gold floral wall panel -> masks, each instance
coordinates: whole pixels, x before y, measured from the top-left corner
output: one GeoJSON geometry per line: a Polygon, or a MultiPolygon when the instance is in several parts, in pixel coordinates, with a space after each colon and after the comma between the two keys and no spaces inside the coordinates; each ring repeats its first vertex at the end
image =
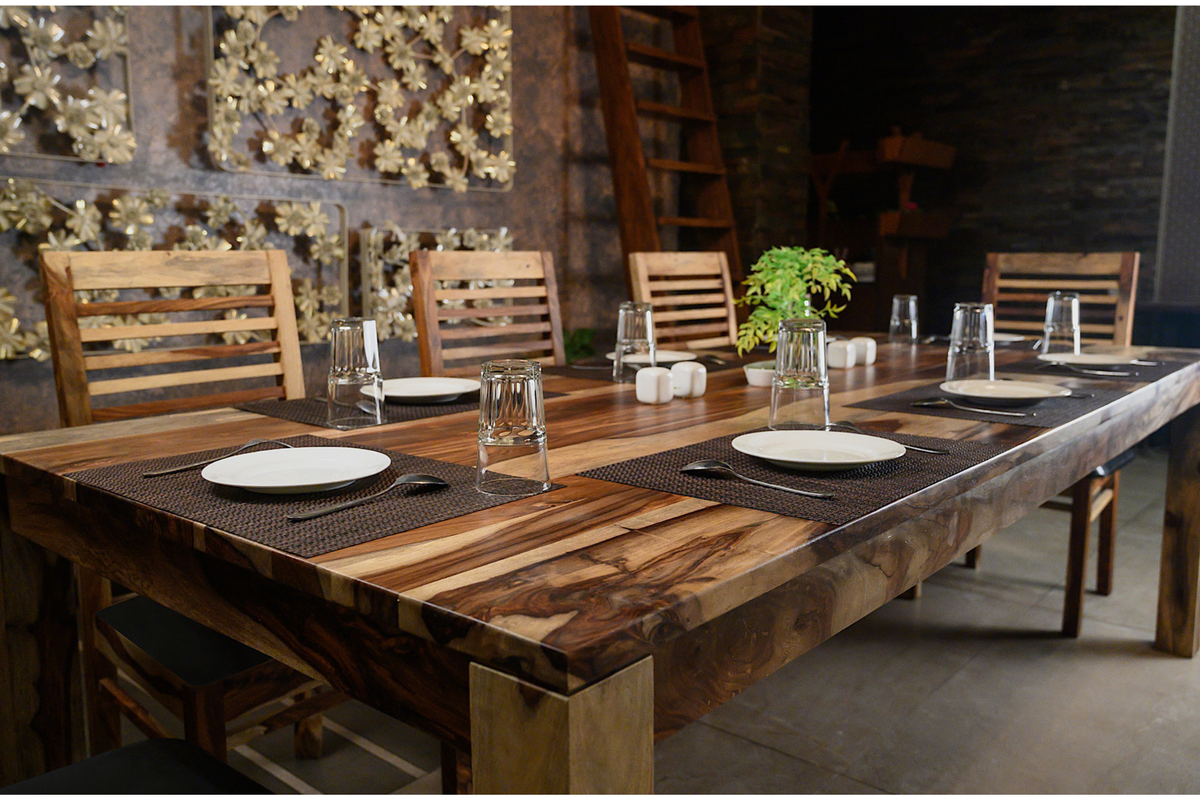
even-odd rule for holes
{"type": "Polygon", "coordinates": [[[133,113],[129,95],[129,44],[125,9],[113,7],[30,7],[0,6],[0,120],[0,154],[122,164],[132,161],[137,146],[133,128],[133,113]]]}
{"type": "MultiPolygon", "coordinates": [[[[40,250],[98,249],[115,250],[180,249],[184,250],[283,249],[288,255],[301,340],[314,343],[326,339],[331,319],[348,311],[347,219],[343,205],[326,201],[216,195],[162,190],[146,190],[0,177],[0,236],[11,237],[11,245],[4,247],[28,268],[29,279],[14,291],[0,287],[0,358],[8,359],[24,355],[46,358],[46,334],[36,256],[40,250]]],[[[235,286],[193,290],[219,294],[238,294],[244,289],[235,286]]],[[[154,322],[149,319],[96,319],[99,324],[154,322]]],[[[116,344],[126,349],[139,349],[145,342],[133,338],[116,344]]]]}
{"type": "MultiPolygon", "coordinates": [[[[409,256],[414,250],[448,250],[511,251],[514,241],[506,227],[492,229],[470,228],[460,231],[454,228],[438,230],[404,230],[394,226],[388,229],[370,228],[363,231],[360,238],[363,310],[363,316],[375,318],[380,338],[397,338],[410,342],[417,336],[411,305],[412,289],[409,256]]],[[[508,320],[499,317],[480,321],[486,324],[503,324],[508,320]]],[[[478,288],[495,282],[472,282],[470,288],[478,288]]],[[[441,301],[447,304],[464,301],[441,301]]]]}
{"type": "Polygon", "coordinates": [[[313,8],[248,6],[212,10],[209,80],[209,154],[218,165],[228,170],[311,176],[324,179],[399,183],[413,188],[438,187],[456,190],[509,190],[513,178],[511,16],[508,6],[375,7],[313,8]]]}

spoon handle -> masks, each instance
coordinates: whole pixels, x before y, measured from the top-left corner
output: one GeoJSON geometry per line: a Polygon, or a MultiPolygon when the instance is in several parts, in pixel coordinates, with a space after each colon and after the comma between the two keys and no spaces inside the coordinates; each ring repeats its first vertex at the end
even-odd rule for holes
{"type": "Polygon", "coordinates": [[[305,521],[358,506],[373,500],[385,494],[400,485],[402,476],[383,490],[367,496],[346,501],[341,503],[302,513],[289,515],[285,518],[291,521],[305,521]]]}
{"type": "Polygon", "coordinates": [[[829,499],[833,497],[833,494],[808,491],[789,487],[762,481],[745,476],[739,473],[735,473],[739,479],[749,483],[769,488],[785,491],[812,498],[821,499],[829,499]]]}

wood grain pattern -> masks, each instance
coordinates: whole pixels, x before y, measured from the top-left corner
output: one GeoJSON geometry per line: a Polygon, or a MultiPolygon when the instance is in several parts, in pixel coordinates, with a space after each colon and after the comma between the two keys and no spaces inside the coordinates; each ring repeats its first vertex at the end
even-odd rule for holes
{"type": "Polygon", "coordinates": [[[471,704],[472,772],[475,790],[481,793],[602,793],[645,794],[653,791],[653,667],[648,657],[568,697],[551,692],[476,663],[471,666],[471,704]]]}
{"type": "MultiPolygon", "coordinates": [[[[748,386],[738,370],[711,372],[706,396],[655,407],[637,403],[627,386],[548,375],[545,387],[570,393],[546,401],[552,474],[564,489],[309,559],[296,558],[76,484],[62,475],[88,467],[238,444],[255,436],[277,437],[301,432],[466,464],[473,463],[475,418],[462,414],[341,433],[245,414],[163,418],[165,437],[142,423],[112,423],[111,437],[65,430],[0,440],[13,531],[257,648],[301,672],[434,733],[464,753],[471,751],[469,672],[472,662],[568,699],[650,656],[654,666],[654,727],[660,737],[671,733],[899,594],[1169,421],[1184,415],[1169,509],[1158,643],[1180,654],[1193,654],[1200,565],[1200,487],[1193,486],[1200,445],[1200,353],[1162,350],[1194,363],[1149,385],[1057,378],[1062,384],[1121,388],[1125,395],[1067,425],[1050,429],[847,408],[848,404],[936,379],[944,370],[945,348],[880,346],[877,364],[831,375],[833,417],[884,430],[1001,443],[1011,447],[1000,456],[840,528],[577,477],[581,470],[763,425],[770,391],[748,386]],[[87,538],[77,533],[85,520],[101,529],[87,538]]],[[[1000,362],[1025,357],[1016,351],[997,354],[1000,362]]]]}
{"type": "MultiPolygon", "coordinates": [[[[64,426],[79,426],[102,420],[230,404],[233,391],[254,391],[259,396],[304,397],[303,377],[289,271],[281,251],[227,252],[182,252],[46,251],[40,260],[60,416],[64,426]],[[259,310],[261,315],[230,319],[177,319],[141,325],[120,325],[80,329],[78,317],[94,315],[94,311],[76,300],[76,291],[112,289],[198,287],[211,285],[246,285],[258,287],[260,294],[249,298],[244,307],[259,310]],[[166,354],[157,357],[152,346],[144,353],[84,356],[83,344],[138,338],[201,336],[250,331],[271,333],[273,347],[266,348],[233,344],[166,348],[166,354]],[[89,372],[133,366],[174,364],[199,358],[210,359],[268,356],[268,362],[103,379],[89,376],[89,372]],[[134,403],[128,400],[93,409],[92,397],[143,392],[162,388],[221,384],[221,392],[211,391],[207,401],[195,395],[134,403]]],[[[191,311],[194,303],[211,306],[203,301],[169,301],[152,298],[118,302],[127,315],[191,311]]],[[[222,298],[221,309],[232,298],[222,298]]]]}
{"type": "Polygon", "coordinates": [[[481,362],[495,358],[532,358],[546,364],[565,365],[565,359],[560,306],[552,256],[546,252],[413,251],[410,255],[413,284],[413,300],[422,375],[478,375],[481,362]],[[490,300],[497,308],[454,309],[444,307],[440,301],[450,299],[490,300]],[[479,280],[508,282],[515,285],[466,290],[443,288],[444,284],[479,280]],[[502,315],[512,317],[512,325],[473,324],[473,320],[502,315]]]}

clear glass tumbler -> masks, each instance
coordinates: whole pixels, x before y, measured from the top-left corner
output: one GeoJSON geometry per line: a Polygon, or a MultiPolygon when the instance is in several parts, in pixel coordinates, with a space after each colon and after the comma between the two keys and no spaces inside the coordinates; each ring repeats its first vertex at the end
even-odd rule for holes
{"type": "Polygon", "coordinates": [[[948,354],[946,380],[950,381],[968,378],[994,380],[994,325],[993,306],[989,303],[956,303],[954,310],[950,344],[948,354]]]}
{"type": "Polygon", "coordinates": [[[511,359],[485,362],[481,368],[480,413],[478,435],[478,455],[475,482],[477,490],[486,494],[502,496],[526,496],[548,490],[550,486],[547,452],[545,419],[540,363],[528,360],[511,359]]]}
{"type": "Polygon", "coordinates": [[[380,373],[376,320],[364,318],[335,319],[331,325],[331,357],[327,389],[327,424],[335,429],[345,430],[381,424],[383,396],[383,385],[380,373]]]}
{"type": "Polygon", "coordinates": [[[628,301],[620,303],[613,366],[613,381],[618,382],[635,382],[638,368],[646,366],[656,366],[656,349],[651,305],[647,303],[638,303],[628,301]],[[640,358],[631,359],[632,355],[640,358]]]}
{"type": "Polygon", "coordinates": [[[785,319],[779,323],[776,342],[776,363],[772,388],[768,427],[777,430],[827,426],[829,422],[829,389],[826,356],[826,328],[822,319],[785,319]]]}
{"type": "Polygon", "coordinates": [[[1055,291],[1048,294],[1044,332],[1041,348],[1041,353],[1071,353],[1078,354],[1080,350],[1080,299],[1078,293],[1055,291]]]}
{"type": "Polygon", "coordinates": [[[912,344],[918,342],[918,298],[914,295],[896,294],[892,300],[892,308],[889,329],[889,342],[907,343],[912,344]]]}

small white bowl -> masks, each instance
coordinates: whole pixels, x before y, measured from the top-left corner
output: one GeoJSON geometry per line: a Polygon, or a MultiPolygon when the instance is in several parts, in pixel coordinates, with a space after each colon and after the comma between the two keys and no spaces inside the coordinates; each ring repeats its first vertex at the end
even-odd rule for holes
{"type": "Polygon", "coordinates": [[[775,361],[761,361],[751,363],[744,366],[744,373],[749,384],[753,386],[766,387],[771,386],[774,375],[775,361]]]}

